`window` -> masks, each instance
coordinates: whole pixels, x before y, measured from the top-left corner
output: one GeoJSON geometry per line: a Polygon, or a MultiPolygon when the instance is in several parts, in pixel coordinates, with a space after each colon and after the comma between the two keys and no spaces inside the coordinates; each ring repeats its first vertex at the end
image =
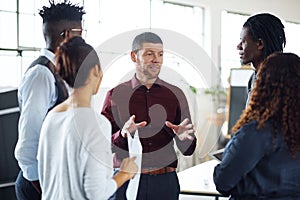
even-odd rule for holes
{"type": "MultiPolygon", "coordinates": [[[[132,0],[128,1],[110,0],[87,1],[79,0],[76,3],[83,6],[87,13],[84,17],[83,22],[84,28],[88,30],[86,38],[86,41],[94,46],[95,48],[107,40],[124,32],[133,30],[153,28],[165,29],[173,31],[183,35],[203,47],[204,35],[204,9],[200,7],[175,3],[159,0],[132,0]],[[133,8],[137,8],[132,12],[133,8]]],[[[0,32],[0,44],[1,72],[0,87],[18,87],[22,77],[27,68],[34,58],[39,55],[39,49],[45,46],[45,42],[42,33],[42,20],[38,13],[42,6],[49,5],[48,0],[16,1],[10,1],[0,0],[2,6],[0,12],[0,26],[7,28],[0,32]]],[[[172,65],[176,63],[176,70],[185,72],[187,77],[189,74],[194,74],[191,66],[187,68],[189,64],[184,58],[180,58],[172,52],[166,53],[165,65],[172,65]],[[192,70],[187,73],[187,69],[192,70]]],[[[124,69],[130,70],[131,61],[123,64],[124,69]]],[[[197,83],[203,83],[200,81],[196,82],[194,78],[187,78],[187,80],[194,80],[188,84],[195,85],[193,81],[197,83]]],[[[109,53],[116,54],[121,52],[115,51],[109,53]]],[[[131,48],[129,42],[128,48],[131,48]]],[[[120,57],[121,61],[125,59],[120,57]]]]}
{"type": "Polygon", "coordinates": [[[38,9],[43,5],[47,5],[48,1],[47,0],[17,1],[10,1],[0,0],[1,7],[0,14],[0,26],[6,28],[0,32],[0,57],[1,61],[0,72],[0,88],[5,87],[18,87],[24,72],[29,65],[37,55],[40,47],[44,46],[44,40],[42,34],[42,22],[40,16],[38,16],[38,9]]]}
{"type": "Polygon", "coordinates": [[[193,6],[180,4],[172,3],[165,1],[153,1],[152,6],[153,4],[152,10],[151,27],[155,28],[159,28],[172,30],[184,35],[195,41],[198,44],[203,47],[204,33],[204,9],[200,7],[193,6]]]}
{"type": "Polygon", "coordinates": [[[132,0],[128,1],[112,0],[98,0],[98,2],[92,1],[84,1],[84,7],[87,12],[85,16],[85,20],[84,25],[88,31],[87,36],[87,42],[90,42],[94,47],[99,45],[103,42],[112,37],[124,32],[136,29],[149,28],[150,18],[150,0],[132,0]]]}
{"type": "Polygon", "coordinates": [[[229,86],[228,79],[230,75],[230,69],[233,68],[237,68],[241,66],[240,62],[237,49],[236,48],[240,40],[240,32],[244,23],[249,16],[225,11],[222,11],[222,16],[221,14],[222,19],[221,24],[221,80],[224,87],[228,87],[229,86]]]}
{"type": "Polygon", "coordinates": [[[300,51],[298,42],[299,42],[300,29],[300,25],[299,23],[287,22],[283,25],[285,25],[286,41],[286,45],[284,51],[285,52],[292,52],[300,56],[300,51]]]}
{"type": "MultiPolygon", "coordinates": [[[[86,41],[96,47],[112,37],[127,31],[145,28],[158,28],[172,30],[189,38],[194,41],[202,47],[204,47],[204,8],[190,5],[160,0],[132,0],[128,1],[110,0],[87,1],[81,0],[77,0],[78,4],[83,4],[87,13],[83,19],[84,26],[88,31],[86,41]],[[135,8],[140,8],[130,12],[135,8]]],[[[39,48],[44,47],[44,40],[42,34],[42,21],[37,11],[44,5],[49,5],[48,0],[16,1],[10,1],[0,0],[1,7],[0,12],[0,26],[6,29],[0,32],[0,44],[1,72],[0,87],[9,86],[17,87],[25,70],[28,65],[38,54],[39,48]],[[14,75],[14,79],[4,74],[8,73],[14,75]],[[27,57],[23,57],[26,53],[27,57]],[[15,60],[14,62],[8,60],[15,60]]],[[[239,36],[242,25],[249,16],[226,11],[222,11],[221,44],[221,79],[224,86],[228,86],[228,77],[231,68],[235,68],[240,66],[239,59],[237,53],[236,46],[239,41],[239,36]]],[[[300,53],[297,43],[300,32],[300,24],[289,22],[285,22],[287,42],[285,52],[293,52],[299,55],[300,53]]],[[[170,53],[171,62],[178,63],[181,65],[182,61],[177,62],[178,56],[170,53]]]]}
{"type": "MultiPolygon", "coordinates": [[[[179,4],[158,0],[131,0],[129,6],[127,1],[121,2],[117,0],[111,0],[107,1],[100,1],[99,5],[100,7],[99,23],[95,24],[95,18],[89,22],[94,21],[94,28],[89,26],[87,17],[85,24],[88,30],[87,41],[93,41],[92,45],[96,46],[116,36],[125,32],[142,29],[163,29],[176,32],[188,38],[202,47],[204,42],[204,9],[200,7],[179,4]],[[128,12],[128,10],[123,8],[130,6],[138,7],[140,9],[134,9],[134,12],[128,12]],[[95,30],[92,34],[96,36],[91,36],[90,32],[91,29],[95,30]],[[110,11],[114,9],[114,13],[110,11]],[[117,11],[118,16],[115,15],[117,11]],[[95,26],[98,27],[96,31],[95,26]],[[96,41],[100,43],[95,43],[96,41]]],[[[117,54],[121,55],[112,64],[111,62],[109,68],[105,73],[105,77],[114,77],[114,79],[104,77],[102,86],[107,87],[114,87],[129,71],[133,70],[132,62],[128,54],[131,46],[131,41],[126,41],[128,48],[126,52],[113,51],[107,52],[102,52],[102,54],[117,54]]],[[[164,65],[172,68],[186,77],[188,84],[198,87],[205,87],[201,76],[197,76],[193,68],[185,58],[180,58],[173,52],[166,52],[165,54],[164,65]]],[[[88,4],[84,4],[86,9],[90,8],[88,4]]],[[[92,16],[89,9],[89,13],[85,16],[92,16]]],[[[91,5],[95,7],[95,4],[91,5]]]]}

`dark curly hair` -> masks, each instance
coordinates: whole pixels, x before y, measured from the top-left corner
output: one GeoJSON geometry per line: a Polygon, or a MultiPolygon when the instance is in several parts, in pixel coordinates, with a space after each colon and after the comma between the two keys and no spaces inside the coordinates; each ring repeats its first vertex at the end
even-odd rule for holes
{"type": "Polygon", "coordinates": [[[274,138],[278,133],[278,129],[281,128],[285,142],[292,155],[295,155],[300,146],[300,86],[299,82],[300,78],[300,58],[296,55],[292,53],[274,53],[267,57],[261,65],[258,72],[258,76],[254,86],[253,92],[248,107],[243,112],[240,118],[231,130],[234,134],[244,125],[253,120],[258,122],[257,130],[263,127],[266,121],[270,121],[274,130],[274,138]]]}
{"type": "Polygon", "coordinates": [[[84,86],[89,75],[91,69],[97,65],[101,71],[99,56],[98,58],[97,53],[92,46],[86,43],[81,37],[75,36],[66,41],[60,45],[56,52],[56,64],[58,71],[59,75],[68,83],[70,87],[74,88],[78,88],[84,86]]]}
{"type": "Polygon", "coordinates": [[[77,21],[81,21],[82,19],[82,15],[86,13],[85,12],[83,9],[84,8],[77,5],[74,5],[68,1],[64,1],[63,3],[59,3],[55,4],[54,0],[50,0],[49,3],[50,3],[50,7],[43,6],[43,9],[39,11],[40,16],[43,18],[43,23],[48,22],[58,21],[62,20],[77,21]]]}
{"type": "Polygon", "coordinates": [[[267,13],[262,13],[249,17],[242,27],[248,27],[248,32],[250,36],[254,41],[258,41],[259,39],[263,40],[264,44],[264,57],[266,57],[272,53],[275,52],[282,52],[284,47],[285,47],[286,41],[284,26],[279,18],[271,14],[267,13]]]}

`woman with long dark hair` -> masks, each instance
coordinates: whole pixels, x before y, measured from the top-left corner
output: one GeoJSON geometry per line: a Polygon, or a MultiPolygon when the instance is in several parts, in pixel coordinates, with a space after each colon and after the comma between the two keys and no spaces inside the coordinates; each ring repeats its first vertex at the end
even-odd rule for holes
{"type": "Polygon", "coordinates": [[[69,97],[63,102],[52,109],[45,118],[41,131],[38,153],[38,167],[43,199],[107,199],[124,183],[132,178],[137,171],[137,166],[134,161],[135,158],[128,158],[124,159],[121,165],[119,173],[113,176],[113,160],[111,148],[111,126],[108,120],[102,115],[95,112],[91,106],[92,96],[97,93],[103,76],[99,59],[95,50],[80,37],[73,37],[61,45],[56,52],[56,60],[59,71],[59,75],[67,82],[71,89],[69,97]]]}

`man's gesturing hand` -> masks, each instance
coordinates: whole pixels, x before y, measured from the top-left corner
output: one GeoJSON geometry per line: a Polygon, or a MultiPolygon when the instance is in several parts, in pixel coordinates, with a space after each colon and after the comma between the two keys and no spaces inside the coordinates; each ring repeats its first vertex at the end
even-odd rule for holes
{"type": "Polygon", "coordinates": [[[121,133],[124,138],[126,138],[128,134],[130,134],[136,131],[138,128],[143,127],[148,123],[145,121],[143,121],[139,123],[135,123],[135,115],[132,115],[129,119],[124,125],[122,129],[121,133]]]}
{"type": "Polygon", "coordinates": [[[187,123],[189,122],[189,119],[187,118],[183,120],[179,125],[175,125],[168,121],[165,122],[166,126],[172,129],[173,131],[178,137],[181,141],[186,140],[186,139],[193,140],[194,138],[194,137],[190,135],[194,133],[193,125],[191,123],[187,123]]]}

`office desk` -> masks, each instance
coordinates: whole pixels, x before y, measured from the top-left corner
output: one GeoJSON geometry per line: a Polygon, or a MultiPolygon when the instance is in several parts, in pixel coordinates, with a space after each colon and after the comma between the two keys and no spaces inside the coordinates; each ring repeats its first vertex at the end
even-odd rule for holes
{"type": "Polygon", "coordinates": [[[216,160],[212,160],[205,162],[182,171],[178,173],[178,176],[181,190],[180,193],[183,194],[195,195],[206,196],[215,196],[215,199],[220,199],[218,198],[223,196],[215,189],[215,185],[213,181],[213,175],[214,167],[220,162],[216,160]]]}

